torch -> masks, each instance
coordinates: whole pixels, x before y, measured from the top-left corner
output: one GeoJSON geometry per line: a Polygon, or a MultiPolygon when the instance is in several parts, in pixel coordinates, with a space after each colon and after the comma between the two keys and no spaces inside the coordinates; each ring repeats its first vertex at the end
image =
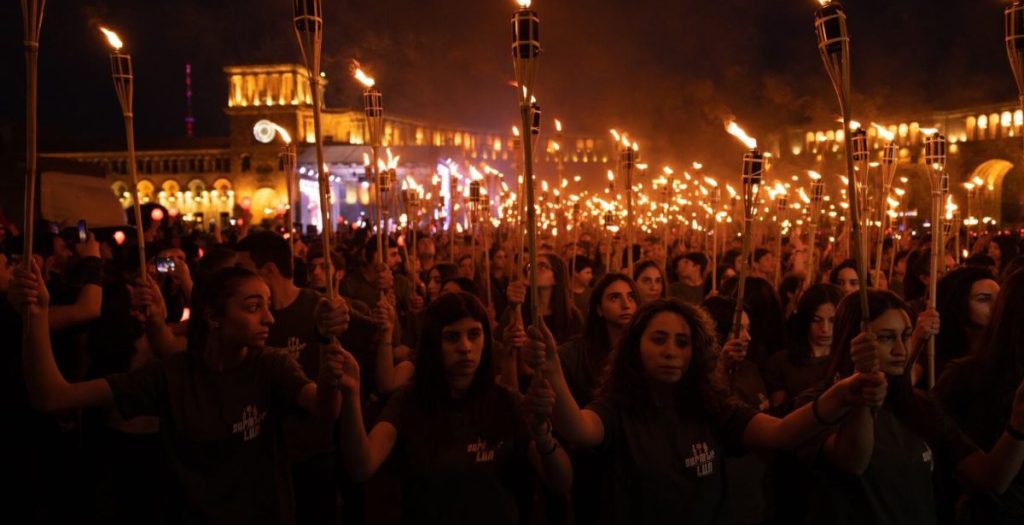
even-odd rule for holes
{"type": "Polygon", "coordinates": [[[37,108],[38,62],[39,40],[46,0],[21,0],[24,29],[24,41],[26,65],[26,169],[24,211],[23,246],[24,268],[29,271],[32,258],[34,227],[36,170],[37,164],[37,108]]]}
{"type": "MultiPolygon", "coordinates": [[[[870,225],[870,214],[867,210],[868,206],[868,195],[870,188],[870,165],[867,133],[855,120],[849,124],[855,129],[848,130],[852,155],[855,165],[853,186],[857,189],[857,198],[851,200],[851,204],[858,204],[858,215],[870,225]]],[[[870,228],[862,229],[859,234],[852,237],[850,242],[859,242],[864,256],[865,267],[863,271],[867,272],[867,261],[871,254],[867,249],[870,228]]]]}
{"type": "MultiPolygon", "coordinates": [[[[837,96],[843,120],[844,132],[848,133],[850,129],[850,51],[845,12],[839,2],[828,0],[819,0],[823,6],[815,13],[815,26],[820,54],[837,96]]],[[[860,224],[852,149],[848,143],[844,149],[848,176],[848,191],[850,202],[851,239],[860,239],[860,224]]],[[[857,266],[858,278],[861,283],[867,283],[865,255],[860,242],[851,242],[857,266]]],[[[859,290],[862,316],[862,321],[865,326],[869,318],[867,295],[867,286],[861,286],[859,290]]]]}
{"type": "Polygon", "coordinates": [[[330,262],[331,244],[330,238],[332,227],[329,209],[329,181],[322,143],[320,74],[323,28],[322,0],[295,0],[293,6],[293,17],[295,32],[301,55],[308,74],[311,94],[320,199],[321,222],[323,230],[322,237],[322,246],[325,264],[325,280],[329,298],[332,302],[335,298],[334,271],[330,262]]]}
{"type": "Polygon", "coordinates": [[[136,226],[140,276],[144,281],[148,278],[145,250],[145,243],[136,165],[134,138],[133,97],[133,78],[132,59],[129,54],[122,52],[124,45],[116,33],[105,28],[100,28],[106,37],[112,49],[110,56],[113,81],[122,112],[126,135],[129,173],[132,181],[133,204],[136,226]]]}
{"type": "Polygon", "coordinates": [[[1013,4],[1005,8],[1005,41],[1007,53],[1011,68],[1014,75],[1020,97],[1020,104],[1024,110],[1024,2],[1020,0],[1014,0],[1013,4]]]}
{"type": "Polygon", "coordinates": [[[384,200],[384,193],[382,175],[379,165],[380,151],[382,141],[383,115],[383,107],[382,94],[375,86],[375,80],[364,73],[361,69],[357,67],[353,76],[365,87],[363,95],[365,117],[369,141],[371,146],[372,156],[370,165],[373,169],[372,182],[375,188],[374,199],[376,206],[376,220],[378,227],[376,261],[379,265],[383,261],[384,241],[383,237],[385,229],[382,209],[384,200]]]}
{"type": "Polygon", "coordinates": [[[626,233],[625,231],[627,265],[629,276],[633,275],[634,262],[633,257],[634,233],[635,235],[633,211],[633,171],[636,164],[636,154],[638,147],[634,141],[631,145],[627,138],[623,138],[623,148],[620,152],[620,173],[624,173],[626,188],[626,233]]]}
{"type": "Polygon", "coordinates": [[[809,221],[808,242],[809,246],[808,265],[804,286],[805,291],[811,285],[813,277],[817,269],[817,255],[816,251],[817,247],[816,237],[819,220],[820,207],[823,199],[824,182],[820,174],[810,170],[809,175],[811,179],[811,191],[809,211],[809,221]]]}
{"type": "MultiPolygon", "coordinates": [[[[925,137],[925,161],[928,171],[931,189],[932,203],[931,231],[932,241],[930,259],[930,271],[928,304],[929,308],[936,308],[937,283],[939,278],[940,263],[944,249],[942,222],[942,209],[944,193],[948,192],[948,175],[945,171],[946,159],[946,137],[934,130],[925,137]]],[[[935,380],[935,340],[933,336],[928,342],[927,356],[928,360],[928,389],[933,388],[935,380]]]]}
{"type": "Polygon", "coordinates": [[[712,211],[711,225],[712,229],[711,256],[710,263],[712,271],[712,291],[717,291],[717,257],[718,241],[717,237],[718,225],[718,212],[716,211],[721,201],[721,189],[716,180],[710,177],[704,178],[711,186],[709,198],[710,204],[712,211]]]}
{"type": "Polygon", "coordinates": [[[764,156],[757,148],[757,141],[747,135],[735,122],[731,122],[727,128],[728,132],[739,138],[750,150],[743,155],[742,176],[743,226],[743,239],[742,252],[738,280],[736,309],[733,322],[732,337],[736,338],[740,333],[745,291],[745,282],[749,271],[751,246],[751,233],[753,217],[756,211],[758,189],[762,183],[764,163],[764,156]]]}
{"type": "Polygon", "coordinates": [[[608,249],[606,255],[606,273],[611,273],[612,255],[612,236],[611,231],[613,227],[614,219],[614,213],[610,210],[605,210],[603,217],[603,221],[606,232],[608,232],[608,249]]]}
{"type": "MultiPolygon", "coordinates": [[[[882,192],[880,196],[885,202],[889,200],[898,166],[898,146],[894,140],[895,134],[878,125],[874,124],[880,135],[888,141],[883,149],[882,168],[882,192]]],[[[885,234],[887,227],[888,213],[885,212],[885,207],[880,201],[879,210],[879,220],[880,228],[876,256],[875,270],[881,273],[882,255],[884,244],[885,234]]]]}
{"type": "Polygon", "coordinates": [[[773,285],[775,289],[779,288],[781,278],[782,266],[782,245],[783,225],[786,220],[788,205],[788,197],[784,186],[777,184],[775,194],[777,230],[775,241],[775,268],[773,285]]]}
{"type": "MultiPolygon", "coordinates": [[[[532,115],[530,103],[537,72],[541,50],[539,38],[539,18],[536,12],[530,8],[532,0],[517,0],[519,7],[513,14],[511,21],[512,29],[512,52],[515,75],[518,89],[523,128],[533,128],[532,115]]],[[[530,267],[531,321],[534,326],[539,326],[539,302],[536,271],[537,253],[536,231],[537,227],[533,175],[533,140],[523,140],[524,178],[527,233],[530,267]]]]}

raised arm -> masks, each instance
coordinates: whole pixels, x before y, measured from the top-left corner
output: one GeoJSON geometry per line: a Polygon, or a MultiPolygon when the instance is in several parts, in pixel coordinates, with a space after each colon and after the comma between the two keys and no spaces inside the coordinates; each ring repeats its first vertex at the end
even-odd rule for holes
{"type": "Polygon", "coordinates": [[[533,326],[529,327],[525,352],[530,365],[536,370],[541,370],[549,383],[555,395],[555,401],[552,417],[555,429],[570,442],[585,447],[593,447],[602,444],[605,436],[603,423],[597,413],[587,409],[580,409],[572,395],[563,374],[554,339],[549,330],[542,323],[540,327],[533,326]]]}
{"type": "Polygon", "coordinates": [[[978,451],[967,456],[958,463],[957,470],[969,483],[997,494],[1004,493],[1018,474],[1024,462],[1024,381],[1016,390],[1008,425],[990,451],[978,451]]]}
{"type": "Polygon", "coordinates": [[[343,391],[339,437],[340,441],[339,446],[345,468],[354,481],[361,482],[371,477],[390,454],[397,440],[397,430],[392,424],[384,421],[377,423],[369,435],[365,432],[360,395],[360,373],[359,366],[354,356],[349,352],[342,350],[342,374],[338,384],[343,391]]]}
{"type": "Polygon", "coordinates": [[[27,321],[22,347],[23,370],[32,406],[47,413],[113,404],[113,394],[107,381],[102,379],[76,383],[68,383],[57,367],[51,347],[49,329],[49,295],[38,267],[33,260],[31,272],[20,268],[16,270],[10,293],[11,301],[27,321]]]}
{"type": "Polygon", "coordinates": [[[411,361],[404,361],[396,365],[394,355],[393,331],[397,318],[397,314],[393,306],[385,299],[381,299],[373,310],[373,322],[379,327],[378,334],[379,341],[376,362],[376,382],[379,393],[387,395],[398,390],[410,382],[414,376],[415,366],[411,361]]]}

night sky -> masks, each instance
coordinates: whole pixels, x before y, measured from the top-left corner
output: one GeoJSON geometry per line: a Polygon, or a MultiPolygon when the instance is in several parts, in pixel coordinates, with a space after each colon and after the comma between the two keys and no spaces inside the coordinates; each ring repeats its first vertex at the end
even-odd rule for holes
{"type": "MultiPolygon", "coordinates": [[[[722,132],[722,119],[733,115],[756,135],[784,126],[837,117],[835,98],[818,56],[813,29],[814,0],[678,0],[674,1],[534,0],[542,21],[543,56],[536,90],[550,127],[550,117],[560,117],[570,133],[606,134],[609,127],[628,130],[654,162],[688,162],[698,158],[713,167],[733,169],[741,146],[722,132]]],[[[291,1],[285,0],[49,1],[42,33],[40,87],[40,150],[123,148],[123,132],[109,73],[107,49],[96,27],[103,22],[119,32],[136,60],[136,118],[140,147],[184,135],[184,64],[193,64],[194,109],[198,136],[226,136],[226,84],[221,69],[225,65],[300,61],[291,24],[291,1]]],[[[512,0],[325,0],[325,69],[330,81],[326,102],[332,107],[360,105],[360,89],[349,75],[350,60],[357,59],[378,79],[388,112],[487,130],[508,129],[517,119],[509,47],[512,0]]],[[[859,119],[1014,100],[1016,91],[1003,46],[1003,0],[847,0],[853,54],[854,116],[859,119]]],[[[0,128],[16,134],[22,129],[24,97],[21,17],[18,2],[8,1],[0,9],[5,68],[9,75],[0,107],[0,128]]],[[[7,147],[17,149],[17,136],[7,147]]]]}

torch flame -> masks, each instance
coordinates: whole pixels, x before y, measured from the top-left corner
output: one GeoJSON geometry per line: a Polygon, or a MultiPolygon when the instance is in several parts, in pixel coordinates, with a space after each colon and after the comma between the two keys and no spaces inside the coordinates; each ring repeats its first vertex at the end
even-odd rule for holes
{"type": "Polygon", "coordinates": [[[354,77],[367,88],[372,88],[375,84],[375,79],[372,78],[366,75],[362,69],[357,67],[354,74],[354,77]]]}
{"type": "Polygon", "coordinates": [[[939,132],[937,128],[920,128],[920,132],[926,136],[927,137],[929,137],[939,132]]]}
{"type": "Polygon", "coordinates": [[[119,37],[115,32],[108,29],[104,27],[100,27],[101,32],[105,35],[107,39],[110,46],[116,51],[120,51],[123,47],[123,43],[119,37]]]}
{"type": "Polygon", "coordinates": [[[620,134],[615,129],[611,129],[610,132],[614,138],[615,142],[619,142],[621,139],[620,134]]]}
{"type": "Polygon", "coordinates": [[[613,182],[614,180],[614,173],[612,170],[608,170],[607,175],[609,182],[613,182]]]}
{"type": "Polygon", "coordinates": [[[727,183],[726,188],[729,194],[730,194],[730,198],[734,198],[738,195],[736,191],[731,185],[727,183]]]}
{"type": "MultiPolygon", "coordinates": [[[[851,120],[849,124],[849,128],[852,132],[861,128],[861,125],[859,121],[855,120],[851,120]]],[[[841,123],[843,122],[842,118],[840,118],[835,121],[841,123]]]]}
{"type": "Polygon", "coordinates": [[[518,127],[517,126],[513,126],[512,128],[512,132],[515,138],[516,137],[520,137],[520,132],[518,127]]]}
{"type": "Polygon", "coordinates": [[[798,191],[799,196],[802,201],[806,204],[810,204],[811,201],[809,197],[803,188],[799,188],[798,191]]]}
{"type": "Polygon", "coordinates": [[[370,158],[368,154],[367,153],[363,153],[363,158],[364,166],[370,166],[371,164],[370,158]]]}
{"type": "Polygon", "coordinates": [[[516,0],[518,5],[523,9],[529,9],[532,3],[532,0],[516,0]]]}
{"type": "Polygon", "coordinates": [[[718,182],[713,178],[705,175],[704,180],[705,182],[712,187],[716,187],[718,186],[718,182]]]}
{"type": "Polygon", "coordinates": [[[670,176],[674,174],[674,170],[670,167],[668,166],[664,166],[663,168],[663,172],[666,176],[670,176]]]}
{"type": "Polygon", "coordinates": [[[808,174],[811,179],[815,181],[819,180],[823,177],[820,174],[815,171],[809,169],[808,174]]]}
{"type": "Polygon", "coordinates": [[[886,141],[891,142],[895,139],[895,134],[889,130],[885,127],[875,123],[872,123],[872,125],[877,131],[879,136],[885,139],[886,141]]]}
{"type": "Polygon", "coordinates": [[[559,119],[555,118],[554,121],[557,133],[562,131],[562,125],[559,119]]]}
{"type": "Polygon", "coordinates": [[[832,0],[818,0],[821,6],[824,7],[828,5],[831,1],[832,0]]]}
{"type": "Polygon", "coordinates": [[[757,140],[749,136],[735,121],[730,121],[726,127],[726,131],[737,138],[742,142],[750,149],[757,149],[757,140]]]}

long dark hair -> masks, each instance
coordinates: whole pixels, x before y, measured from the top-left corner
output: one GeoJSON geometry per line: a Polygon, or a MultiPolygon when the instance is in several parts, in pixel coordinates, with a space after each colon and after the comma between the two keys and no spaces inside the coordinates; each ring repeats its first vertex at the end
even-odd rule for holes
{"type": "Polygon", "coordinates": [[[718,347],[713,322],[703,310],[675,299],[660,299],[642,305],[630,322],[622,339],[613,353],[603,382],[597,397],[602,398],[621,408],[637,410],[644,410],[655,405],[650,386],[651,381],[642,364],[641,349],[643,333],[656,315],[666,312],[680,315],[690,328],[692,355],[689,365],[681,380],[673,387],[674,408],[682,414],[702,416],[717,412],[721,386],[713,378],[714,365],[718,347]]]}
{"type": "MultiPolygon", "coordinates": [[[[946,362],[970,354],[974,342],[969,341],[967,328],[970,324],[969,310],[970,292],[974,283],[984,280],[995,280],[994,276],[987,267],[963,267],[952,270],[937,282],[936,306],[942,321],[942,328],[936,339],[936,357],[937,373],[941,372],[942,367],[946,362]]],[[[980,331],[985,327],[977,327],[980,331]]]]}
{"type": "MultiPolygon", "coordinates": [[[[852,293],[845,296],[840,302],[837,308],[832,347],[832,360],[826,377],[830,380],[840,377],[846,377],[854,373],[854,367],[851,356],[851,342],[861,331],[861,309],[860,294],[852,293]]],[[[900,376],[887,376],[889,387],[885,403],[898,416],[908,415],[912,412],[915,400],[909,367],[913,365],[913,360],[909,360],[907,372],[900,376]]],[[[868,289],[867,298],[869,314],[868,318],[870,322],[879,318],[887,311],[895,309],[903,311],[910,318],[910,310],[906,303],[891,291],[879,289],[868,289]]]]}
{"type": "Polygon", "coordinates": [[[705,299],[700,306],[709,314],[715,325],[717,340],[719,345],[722,346],[729,340],[732,332],[735,315],[736,299],[732,297],[720,296],[715,296],[705,299]]]}
{"type": "Polygon", "coordinates": [[[805,364],[811,359],[812,351],[808,338],[813,319],[819,307],[825,304],[838,305],[843,298],[843,292],[837,285],[829,283],[822,283],[813,285],[803,292],[798,302],[796,310],[787,322],[788,339],[787,344],[787,357],[791,364],[797,366],[805,364]]]}
{"type": "Polygon", "coordinates": [[[442,294],[422,312],[423,328],[417,348],[416,367],[416,376],[411,388],[414,400],[428,410],[435,410],[451,397],[441,354],[443,328],[467,317],[480,322],[483,330],[484,344],[480,362],[467,394],[468,399],[478,399],[490,391],[495,385],[492,364],[492,341],[490,324],[486,309],[475,296],[466,292],[451,292],[442,294]]]}
{"type": "Polygon", "coordinates": [[[587,374],[591,377],[599,377],[603,370],[604,364],[619,341],[609,341],[607,326],[607,320],[600,315],[600,309],[605,291],[613,284],[620,281],[628,284],[635,301],[638,293],[634,282],[627,275],[620,273],[610,273],[604,275],[596,284],[589,298],[587,315],[583,337],[585,351],[581,354],[587,374]]]}
{"type": "Polygon", "coordinates": [[[657,262],[651,260],[647,260],[640,263],[634,267],[633,278],[634,283],[638,280],[639,276],[648,268],[655,268],[658,272],[662,279],[662,288],[660,298],[664,299],[667,295],[668,282],[665,273],[657,262]]]}
{"type": "MultiPolygon", "coordinates": [[[[785,323],[785,313],[777,293],[770,282],[762,278],[747,276],[745,286],[744,307],[750,317],[750,330],[751,340],[748,358],[763,368],[771,355],[785,347],[785,333],[782,328],[785,323]]],[[[722,283],[719,290],[721,295],[736,297],[739,277],[728,279],[722,283]]]]}
{"type": "Polygon", "coordinates": [[[978,358],[981,365],[981,377],[1001,402],[1008,407],[1018,386],[1024,377],[1024,271],[1017,271],[1004,280],[993,310],[991,320],[983,333],[978,346],[978,358]]]}
{"type": "MultiPolygon", "coordinates": [[[[557,342],[563,342],[573,336],[578,335],[582,324],[582,316],[575,307],[572,298],[568,278],[568,271],[566,265],[560,257],[551,253],[540,253],[538,257],[545,257],[552,269],[554,280],[549,306],[552,322],[548,326],[557,342]]],[[[524,303],[524,311],[528,311],[531,306],[530,294],[528,294],[524,303]]]]}
{"type": "Polygon", "coordinates": [[[261,279],[257,274],[247,269],[239,267],[225,267],[211,273],[193,292],[191,303],[191,309],[187,332],[187,351],[193,355],[200,355],[205,348],[209,335],[210,329],[208,316],[224,315],[228,300],[238,289],[242,283],[250,279],[261,279]]]}

